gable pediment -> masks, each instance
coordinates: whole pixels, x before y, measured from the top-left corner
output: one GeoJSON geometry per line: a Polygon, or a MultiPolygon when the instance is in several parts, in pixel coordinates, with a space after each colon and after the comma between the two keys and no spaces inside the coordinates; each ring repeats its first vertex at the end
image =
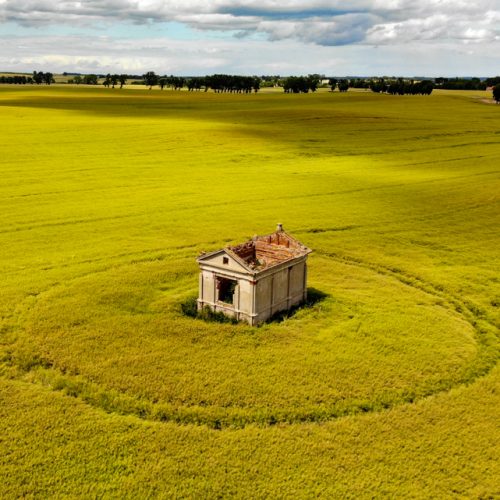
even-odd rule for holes
{"type": "Polygon", "coordinates": [[[226,249],[222,249],[218,251],[206,254],[200,256],[197,260],[200,265],[217,268],[217,269],[231,271],[247,273],[251,270],[236,256],[226,249]]]}

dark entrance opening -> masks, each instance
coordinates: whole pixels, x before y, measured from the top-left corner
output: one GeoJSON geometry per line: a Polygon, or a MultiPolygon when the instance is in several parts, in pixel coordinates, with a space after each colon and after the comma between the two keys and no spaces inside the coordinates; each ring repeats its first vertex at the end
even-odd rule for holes
{"type": "Polygon", "coordinates": [[[218,296],[218,300],[227,304],[233,305],[234,301],[234,294],[236,287],[238,281],[230,279],[219,277],[217,279],[218,296]]]}

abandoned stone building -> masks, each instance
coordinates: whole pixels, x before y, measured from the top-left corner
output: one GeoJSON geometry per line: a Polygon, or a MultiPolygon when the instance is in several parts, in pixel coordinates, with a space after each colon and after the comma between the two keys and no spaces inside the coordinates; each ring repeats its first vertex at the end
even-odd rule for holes
{"type": "Polygon", "coordinates": [[[284,231],[280,223],[277,229],[274,233],[264,236],[255,236],[251,240],[236,246],[229,246],[214,252],[202,254],[197,260],[200,270],[198,309],[208,306],[214,311],[223,313],[254,325],[265,321],[278,312],[287,310],[307,299],[307,257],[312,251],[284,231]]]}

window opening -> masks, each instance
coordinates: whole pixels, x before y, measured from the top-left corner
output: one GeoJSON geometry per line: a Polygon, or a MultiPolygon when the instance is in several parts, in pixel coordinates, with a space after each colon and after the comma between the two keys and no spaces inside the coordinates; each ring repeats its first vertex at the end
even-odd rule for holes
{"type": "Polygon", "coordinates": [[[227,264],[225,265],[229,264],[229,258],[227,257],[223,257],[223,264],[227,264]]]}
{"type": "Polygon", "coordinates": [[[237,283],[238,281],[220,277],[218,279],[217,277],[218,299],[220,301],[232,305],[234,302],[234,295],[237,283]]]}

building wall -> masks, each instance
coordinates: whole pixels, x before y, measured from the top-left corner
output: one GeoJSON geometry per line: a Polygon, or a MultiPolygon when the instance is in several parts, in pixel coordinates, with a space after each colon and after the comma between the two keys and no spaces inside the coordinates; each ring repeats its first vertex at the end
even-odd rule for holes
{"type": "Polygon", "coordinates": [[[239,320],[246,321],[253,325],[265,321],[278,312],[286,310],[303,302],[306,297],[306,289],[307,269],[305,259],[290,266],[278,269],[274,272],[264,273],[261,277],[257,274],[255,278],[249,275],[244,277],[241,273],[232,271],[229,266],[220,266],[221,269],[213,270],[201,269],[198,305],[199,309],[207,305],[217,312],[222,312],[239,320]],[[217,280],[218,276],[237,280],[237,285],[234,294],[233,304],[228,304],[218,300],[217,280]]]}
{"type": "Polygon", "coordinates": [[[213,256],[208,263],[210,266],[215,267],[221,270],[221,272],[229,271],[234,272],[245,273],[248,271],[237,262],[231,258],[230,258],[224,253],[220,253],[213,256]],[[227,259],[226,264],[224,259],[227,259]]]}
{"type": "Polygon", "coordinates": [[[307,298],[307,265],[306,261],[304,261],[299,263],[291,268],[289,296],[290,296],[290,306],[293,306],[299,304],[307,298]]]}
{"type": "Polygon", "coordinates": [[[222,312],[232,317],[252,323],[253,299],[253,288],[252,281],[236,277],[232,277],[230,272],[216,273],[203,269],[200,273],[200,282],[198,304],[199,309],[207,305],[217,312],[222,312]],[[228,304],[218,300],[217,278],[219,276],[237,280],[237,285],[234,294],[233,304],[228,304]]]}
{"type": "Polygon", "coordinates": [[[302,261],[291,266],[281,269],[258,280],[256,286],[255,316],[254,323],[259,323],[268,319],[275,314],[288,309],[301,303],[306,297],[306,289],[305,285],[306,277],[306,262],[302,261]]]}

